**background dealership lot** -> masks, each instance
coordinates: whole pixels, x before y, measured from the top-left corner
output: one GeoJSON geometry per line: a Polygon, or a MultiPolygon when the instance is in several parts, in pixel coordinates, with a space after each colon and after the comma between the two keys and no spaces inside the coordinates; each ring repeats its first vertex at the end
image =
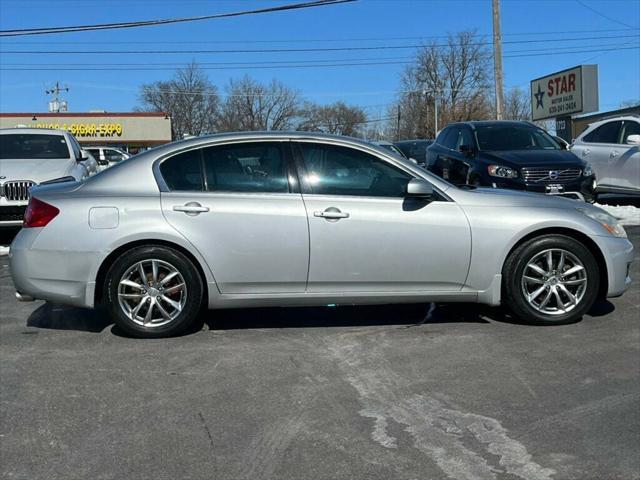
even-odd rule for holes
{"type": "MultiPolygon", "coordinates": [[[[423,324],[427,305],[290,309],[238,310],[206,314],[200,331],[176,339],[143,341],[121,337],[102,313],[41,304],[15,303],[6,257],[0,257],[0,302],[4,308],[0,334],[1,413],[0,460],[6,478],[102,478],[106,479],[239,478],[480,478],[525,478],[626,479],[638,477],[640,421],[636,411],[640,400],[639,339],[640,286],[635,282],[625,296],[599,305],[578,324],[559,327],[534,327],[510,323],[499,311],[473,305],[439,306],[423,324]]],[[[640,246],[640,227],[627,227],[636,249],[640,246]]],[[[632,276],[638,279],[640,263],[634,262],[632,276]]]]}

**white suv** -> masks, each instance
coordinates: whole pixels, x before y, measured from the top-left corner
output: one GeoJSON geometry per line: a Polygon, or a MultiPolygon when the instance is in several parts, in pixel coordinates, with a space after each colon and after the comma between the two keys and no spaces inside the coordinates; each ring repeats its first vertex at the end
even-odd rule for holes
{"type": "Polygon", "coordinates": [[[64,178],[78,180],[84,179],[98,171],[97,162],[82,149],[74,137],[66,131],[60,130],[21,128],[12,128],[8,129],[0,129],[0,227],[20,227],[28,201],[30,187],[40,183],[64,178]]]}
{"type": "Polygon", "coordinates": [[[606,119],[592,124],[574,141],[570,150],[579,157],[589,162],[595,172],[598,184],[596,189],[597,193],[609,193],[640,194],[640,116],[632,115],[606,119]]]}

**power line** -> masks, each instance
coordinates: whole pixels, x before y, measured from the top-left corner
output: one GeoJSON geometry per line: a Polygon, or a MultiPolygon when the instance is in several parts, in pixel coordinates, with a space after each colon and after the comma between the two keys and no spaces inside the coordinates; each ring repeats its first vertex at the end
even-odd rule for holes
{"type": "MultiPolygon", "coordinates": [[[[302,60],[291,59],[260,61],[239,61],[217,62],[196,62],[199,67],[212,66],[227,66],[250,67],[256,65],[265,65],[278,66],[283,64],[292,65],[303,64],[357,62],[414,60],[414,57],[405,56],[403,57],[392,56],[379,57],[337,58],[324,59],[302,60]]],[[[89,63],[85,62],[69,63],[65,62],[45,63],[40,62],[20,63],[3,62],[2,65],[6,67],[100,67],[107,69],[110,67],[136,67],[140,66],[149,67],[163,67],[182,68],[188,66],[193,62],[107,62],[89,63]]],[[[505,53],[511,54],[541,52],[549,52],[549,48],[535,48],[531,49],[524,49],[510,50],[505,53]]],[[[621,44],[617,44],[607,43],[590,45],[589,48],[604,48],[625,47],[634,41],[621,44]]],[[[583,50],[585,46],[568,46],[564,47],[556,47],[552,51],[575,50],[583,50]]]]}
{"type": "MultiPolygon", "coordinates": [[[[142,54],[146,55],[155,54],[225,54],[248,53],[299,53],[320,52],[353,51],[398,50],[402,49],[431,48],[452,48],[466,46],[489,46],[493,42],[468,42],[470,43],[432,44],[422,45],[418,44],[406,45],[356,46],[344,47],[285,48],[259,49],[216,49],[184,50],[1,50],[0,54],[65,54],[69,55],[86,54],[115,54],[119,55],[128,54],[142,54]]],[[[599,36],[557,39],[504,41],[503,44],[519,44],[542,43],[561,41],[577,41],[611,39],[619,39],[640,38],[640,35],[618,35],[616,36],[599,36]]]]}
{"type": "Polygon", "coordinates": [[[62,33],[79,32],[130,28],[192,22],[199,21],[276,12],[289,10],[302,9],[353,2],[358,0],[316,0],[299,3],[283,5],[258,9],[191,17],[153,20],[130,22],[86,25],[58,27],[36,28],[8,30],[0,30],[0,37],[10,37],[62,33]]]}
{"type": "MultiPolygon", "coordinates": [[[[193,44],[266,44],[289,43],[324,43],[347,42],[380,41],[421,40],[448,39],[451,35],[436,35],[432,36],[405,36],[383,37],[367,37],[308,39],[250,40],[203,40],[191,41],[169,40],[137,41],[118,41],[110,40],[109,43],[116,45],[143,45],[182,44],[186,45],[193,44]]],[[[535,35],[536,37],[554,35],[587,34],[621,32],[629,32],[629,28],[619,29],[581,30],[574,30],[539,32],[528,32],[502,33],[504,37],[530,36],[535,35]]],[[[78,41],[32,41],[26,42],[9,40],[9,45],[76,45],[78,41]]],[[[104,41],[89,41],[83,40],[82,44],[104,44],[104,41]]],[[[492,35],[479,33],[475,36],[482,37],[489,37],[492,35]]],[[[640,27],[632,29],[640,31],[640,27]]],[[[1,41],[7,41],[7,38],[1,41]]],[[[565,40],[561,38],[557,40],[565,40]]]]}
{"type": "MultiPolygon", "coordinates": [[[[200,67],[204,70],[250,70],[273,69],[310,68],[335,67],[373,66],[390,65],[408,65],[412,63],[408,61],[384,61],[382,62],[361,62],[309,64],[292,64],[284,63],[276,65],[255,65],[249,64],[242,66],[232,66],[200,67]]],[[[174,68],[168,67],[111,67],[107,68],[93,67],[60,67],[30,68],[16,67],[6,68],[0,66],[0,71],[163,71],[174,70],[174,68]]],[[[504,55],[503,58],[515,58],[537,56],[576,54],[598,52],[610,52],[636,49],[640,49],[640,45],[631,47],[618,47],[606,49],[591,49],[555,52],[553,51],[547,51],[539,53],[531,53],[504,55]]]]}
{"type": "Polygon", "coordinates": [[[637,29],[638,27],[637,26],[633,26],[624,22],[618,20],[608,16],[605,14],[589,6],[582,1],[580,0],[576,0],[576,3],[596,14],[599,16],[617,24],[622,25],[631,29],[637,29]]]}

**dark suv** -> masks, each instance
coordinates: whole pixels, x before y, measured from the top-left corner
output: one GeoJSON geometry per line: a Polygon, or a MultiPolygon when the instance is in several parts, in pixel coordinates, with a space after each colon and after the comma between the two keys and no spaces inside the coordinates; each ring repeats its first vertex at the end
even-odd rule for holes
{"type": "Polygon", "coordinates": [[[592,201],[595,176],[590,165],[562,147],[555,139],[542,129],[528,122],[510,121],[480,121],[449,124],[440,132],[435,141],[427,150],[427,169],[457,185],[467,185],[524,190],[541,193],[564,194],[576,197],[578,192],[586,201],[592,201]]]}

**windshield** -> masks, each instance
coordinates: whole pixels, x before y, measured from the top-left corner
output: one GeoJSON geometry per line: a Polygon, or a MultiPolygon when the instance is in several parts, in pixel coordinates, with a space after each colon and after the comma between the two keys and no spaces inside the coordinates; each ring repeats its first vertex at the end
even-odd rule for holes
{"type": "Polygon", "coordinates": [[[66,141],[63,135],[43,134],[5,134],[0,136],[0,159],[70,159],[70,154],[66,141]]]}
{"type": "Polygon", "coordinates": [[[525,126],[503,125],[476,126],[476,133],[478,144],[480,150],[495,151],[528,150],[561,150],[560,145],[548,134],[541,129],[525,126]]]}

